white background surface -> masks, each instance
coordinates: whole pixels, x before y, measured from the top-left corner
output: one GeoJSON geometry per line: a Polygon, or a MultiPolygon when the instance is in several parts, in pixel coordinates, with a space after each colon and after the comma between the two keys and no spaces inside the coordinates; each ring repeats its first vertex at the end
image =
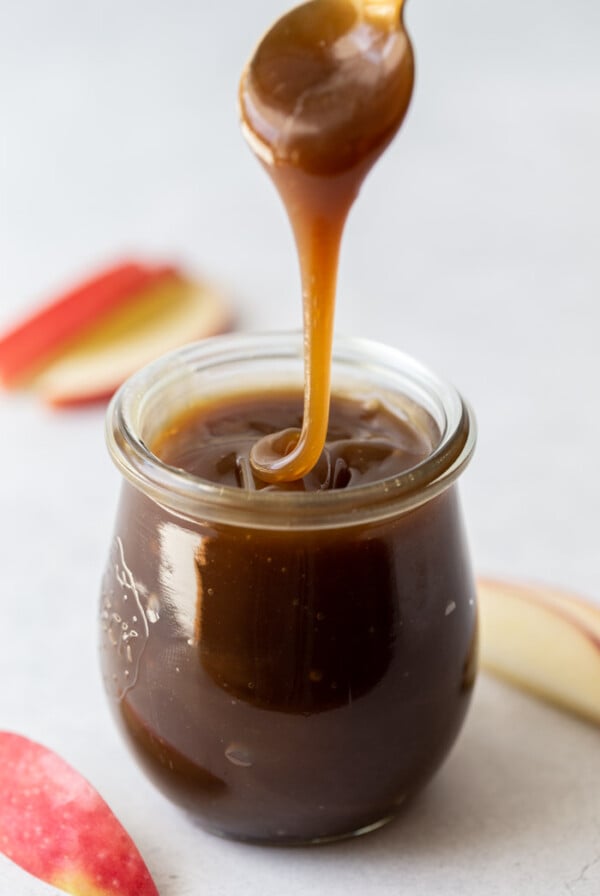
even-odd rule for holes
{"type": "MultiPolygon", "coordinates": [[[[476,567],[481,572],[553,582],[600,599],[600,506],[598,385],[600,381],[600,6],[591,2],[413,0],[406,13],[419,64],[415,100],[401,135],[368,182],[351,216],[342,261],[337,331],[384,340],[415,355],[454,381],[475,406],[481,428],[477,457],[464,479],[463,494],[476,567]]],[[[162,896],[385,893],[596,896],[600,889],[600,740],[598,731],[482,679],[467,726],[447,766],[398,823],[359,842],[307,851],[267,850],[223,843],[201,833],[153,791],[137,771],[109,720],[95,663],[96,598],[118,492],[118,478],[104,451],[101,410],[56,415],[21,397],[0,396],[0,723],[55,747],[89,777],[113,806],[146,855],[162,896]]],[[[291,237],[274,192],[238,135],[235,99],[238,72],[261,32],[286,6],[275,0],[248,2],[92,0],[0,0],[0,326],[62,285],[127,252],[177,259],[228,288],[243,328],[299,327],[300,301],[291,237]]],[[[0,894],[30,896],[50,892],[0,860],[0,894]]]]}

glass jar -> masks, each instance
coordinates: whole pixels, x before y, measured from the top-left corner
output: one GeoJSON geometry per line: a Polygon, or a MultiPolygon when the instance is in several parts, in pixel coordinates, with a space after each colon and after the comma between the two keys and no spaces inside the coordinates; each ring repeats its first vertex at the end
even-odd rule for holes
{"type": "Polygon", "coordinates": [[[132,377],[114,398],[107,419],[108,448],[124,478],[113,543],[101,591],[101,657],[104,681],[117,721],[144,770],[166,795],[192,813],[203,827],[228,837],[261,842],[308,843],[348,836],[374,829],[393,817],[401,804],[430,778],[452,746],[465,716],[476,674],[477,619],[474,587],[455,482],[472,455],[475,439],[474,416],[456,391],[412,359],[388,347],[359,340],[338,341],[334,350],[333,389],[356,397],[375,394],[415,419],[436,421],[436,446],[425,460],[399,476],[347,490],[313,493],[240,490],[207,482],[163,463],[147,448],[180,412],[205,400],[278,386],[303,386],[302,339],[296,334],[220,336],[162,358],[132,377]]]}

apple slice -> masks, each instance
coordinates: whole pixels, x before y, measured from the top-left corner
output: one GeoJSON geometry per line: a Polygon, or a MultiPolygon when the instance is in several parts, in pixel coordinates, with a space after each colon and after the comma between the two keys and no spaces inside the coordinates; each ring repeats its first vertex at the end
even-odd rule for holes
{"type": "Polygon", "coordinates": [[[139,291],[172,275],[174,271],[172,267],[160,266],[148,267],[132,262],[126,262],[103,272],[63,295],[36,311],[0,338],[0,379],[5,386],[14,386],[58,352],[74,338],[85,332],[104,316],[123,305],[136,296],[139,291]]]}
{"type": "Polygon", "coordinates": [[[158,891],[135,845],[102,798],[83,777],[56,754],[41,745],[16,734],[0,731],[0,851],[26,871],[51,885],[76,896],[158,896],[158,891]]]}
{"type": "Polygon", "coordinates": [[[231,325],[231,313],[222,298],[207,286],[172,275],[139,293],[136,299],[103,320],[91,331],[74,343],[35,378],[31,384],[45,401],[54,406],[71,406],[109,397],[127,377],[146,364],[161,355],[186,343],[222,332],[231,325]]]}
{"type": "Polygon", "coordinates": [[[481,630],[481,659],[483,667],[549,701],[600,724],[600,608],[559,589],[481,579],[478,583],[481,630]]]}

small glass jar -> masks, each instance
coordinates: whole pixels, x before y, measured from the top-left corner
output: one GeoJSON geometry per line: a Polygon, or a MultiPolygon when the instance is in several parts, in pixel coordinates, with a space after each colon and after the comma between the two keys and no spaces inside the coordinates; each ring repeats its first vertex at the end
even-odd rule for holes
{"type": "Polygon", "coordinates": [[[101,656],[104,681],[116,719],[144,770],[166,795],[192,813],[203,827],[223,836],[259,842],[309,843],[349,836],[374,829],[393,817],[401,804],[430,778],[452,746],[465,716],[476,674],[477,619],[474,586],[461,519],[456,481],[472,455],[475,439],[474,416],[455,390],[412,359],[388,347],[359,340],[339,340],[334,349],[333,389],[357,398],[376,395],[420,424],[434,420],[438,437],[428,458],[399,476],[347,490],[311,493],[242,490],[206,482],[160,461],[148,448],[179,413],[207,399],[282,386],[303,387],[302,339],[294,334],[224,336],[185,348],[150,365],[128,381],[113,400],[107,419],[108,448],[124,478],[113,543],[101,591],[101,656]]]}

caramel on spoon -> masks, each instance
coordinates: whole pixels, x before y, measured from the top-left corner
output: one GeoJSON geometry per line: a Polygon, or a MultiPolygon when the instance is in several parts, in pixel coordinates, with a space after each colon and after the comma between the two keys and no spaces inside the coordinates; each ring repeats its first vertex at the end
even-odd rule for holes
{"type": "Polygon", "coordinates": [[[265,36],[244,72],[239,86],[243,134],[274,182],[287,211],[294,232],[300,264],[303,293],[305,387],[302,430],[293,429],[265,437],[255,444],[250,457],[255,474],[267,482],[300,480],[317,463],[326,439],[330,396],[330,375],[335,297],[340,243],[347,215],[368,171],[399,129],[410,102],[415,74],[411,44],[402,22],[402,0],[312,0],[284,15],[265,36]]]}

